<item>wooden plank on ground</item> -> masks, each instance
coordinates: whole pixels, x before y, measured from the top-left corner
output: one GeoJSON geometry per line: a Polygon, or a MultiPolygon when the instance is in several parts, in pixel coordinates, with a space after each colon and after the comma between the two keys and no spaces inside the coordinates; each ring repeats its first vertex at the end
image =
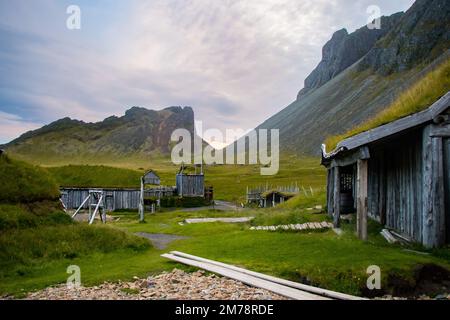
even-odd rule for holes
{"type": "Polygon", "coordinates": [[[326,297],[334,299],[349,300],[363,300],[364,298],[359,297],[341,293],[329,290],[307,285],[267,275],[231,265],[208,259],[199,257],[181,252],[175,251],[171,251],[171,254],[177,256],[202,262],[207,263],[221,267],[227,268],[231,270],[239,272],[262,279],[297,289],[320,295],[326,297]]]}
{"type": "Polygon", "coordinates": [[[324,297],[300,290],[269,281],[236,271],[221,266],[182,257],[171,254],[163,254],[162,257],[188,265],[200,268],[238,281],[248,285],[264,289],[288,298],[298,300],[330,300],[324,297]]]}

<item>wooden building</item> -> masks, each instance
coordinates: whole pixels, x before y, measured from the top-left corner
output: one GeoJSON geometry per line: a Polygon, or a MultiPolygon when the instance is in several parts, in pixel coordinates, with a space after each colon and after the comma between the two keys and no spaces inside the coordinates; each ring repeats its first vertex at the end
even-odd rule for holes
{"type": "Polygon", "coordinates": [[[247,187],[246,199],[246,203],[256,205],[263,208],[268,207],[273,207],[286,201],[299,194],[299,190],[298,186],[293,184],[289,186],[278,186],[276,187],[267,185],[263,185],[256,187],[251,188],[247,187]]]}
{"type": "MultiPolygon", "coordinates": [[[[205,197],[205,188],[204,179],[203,168],[201,165],[201,170],[199,174],[195,173],[189,174],[185,172],[186,168],[183,164],[176,176],[176,188],[178,196],[183,197],[205,197]]],[[[195,171],[197,171],[197,167],[195,167],[195,171]]]]}
{"type": "Polygon", "coordinates": [[[267,207],[274,207],[290,199],[295,196],[295,194],[276,190],[270,190],[261,194],[262,206],[266,208],[267,207]]]}
{"type": "Polygon", "coordinates": [[[333,216],[335,227],[339,225],[340,213],[357,212],[357,231],[360,238],[367,239],[367,217],[377,220],[387,228],[428,247],[437,247],[450,242],[450,91],[426,110],[425,110],[349,138],[340,142],[334,151],[326,153],[325,146],[322,146],[322,164],[328,169],[327,198],[328,213],[333,216]]]}
{"type": "MultiPolygon", "coordinates": [[[[135,210],[139,208],[141,196],[141,190],[138,188],[99,188],[103,191],[105,198],[105,206],[107,211],[111,211],[125,209],[135,210]]],[[[89,194],[89,190],[93,188],[74,188],[64,187],[60,189],[61,195],[61,200],[67,209],[77,209],[83,202],[89,194]]],[[[170,197],[175,195],[175,187],[170,187],[159,186],[144,190],[144,198],[170,197]]],[[[89,208],[87,202],[83,207],[85,209],[89,208]]]]}
{"type": "Polygon", "coordinates": [[[141,181],[142,179],[142,184],[147,185],[160,185],[161,181],[159,176],[153,170],[149,170],[142,176],[141,181]]]}

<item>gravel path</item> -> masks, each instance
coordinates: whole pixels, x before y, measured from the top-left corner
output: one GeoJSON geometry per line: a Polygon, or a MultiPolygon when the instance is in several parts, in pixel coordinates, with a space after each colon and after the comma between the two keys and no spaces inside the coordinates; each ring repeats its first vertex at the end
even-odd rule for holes
{"type": "Polygon", "coordinates": [[[213,274],[206,275],[204,271],[200,270],[193,273],[187,273],[181,270],[175,269],[171,272],[166,272],[156,276],[145,279],[136,279],[132,282],[105,283],[101,285],[93,287],[83,287],[76,289],[68,289],[65,284],[49,288],[29,294],[25,299],[40,300],[179,300],[183,299],[200,300],[270,300],[274,299],[279,300],[284,298],[268,291],[261,289],[248,286],[240,282],[217,276],[213,274]]]}
{"type": "Polygon", "coordinates": [[[160,250],[165,249],[171,241],[186,239],[189,237],[175,235],[165,234],[150,233],[142,232],[137,232],[139,233],[135,233],[135,235],[146,238],[146,239],[150,240],[154,247],[160,250]]]}

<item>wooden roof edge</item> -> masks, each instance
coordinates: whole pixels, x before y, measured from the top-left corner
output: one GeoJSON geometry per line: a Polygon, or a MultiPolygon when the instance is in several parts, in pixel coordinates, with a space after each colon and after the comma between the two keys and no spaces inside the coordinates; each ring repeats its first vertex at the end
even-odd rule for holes
{"type": "Polygon", "coordinates": [[[434,119],[441,114],[448,108],[450,107],[450,90],[447,93],[426,109],[410,115],[380,126],[358,134],[340,141],[335,149],[328,153],[326,151],[326,146],[322,143],[322,162],[333,158],[342,151],[354,149],[378,140],[395,134],[408,129],[418,126],[434,119]]]}
{"type": "Polygon", "coordinates": [[[145,172],[142,177],[146,176],[147,174],[151,173],[155,174],[158,178],[160,178],[156,171],[152,169],[150,169],[146,171],[145,172]]]}

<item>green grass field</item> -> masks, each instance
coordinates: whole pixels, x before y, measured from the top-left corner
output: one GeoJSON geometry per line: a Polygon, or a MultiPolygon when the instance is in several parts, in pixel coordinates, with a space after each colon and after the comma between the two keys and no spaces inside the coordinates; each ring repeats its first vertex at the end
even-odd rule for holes
{"type": "Polygon", "coordinates": [[[137,222],[136,213],[116,213],[121,219],[117,222],[109,224],[106,228],[123,230],[128,233],[142,232],[175,234],[189,237],[171,243],[167,249],[159,250],[152,247],[138,250],[123,248],[115,248],[110,251],[92,250],[91,254],[86,253],[57,259],[42,259],[40,263],[28,265],[3,273],[0,283],[0,292],[18,294],[31,290],[35,290],[57,283],[64,283],[67,278],[66,269],[68,265],[79,265],[81,269],[81,278],[83,285],[93,285],[106,281],[131,280],[133,276],[143,277],[176,267],[188,270],[193,269],[168,261],[159,255],[172,249],[244,267],[261,272],[296,281],[305,282],[330,289],[359,295],[367,280],[366,268],[371,265],[379,265],[382,271],[382,286],[388,290],[392,288],[390,280],[393,276],[400,277],[413,284],[415,267],[431,263],[450,268],[450,259],[441,254],[427,256],[405,251],[399,246],[388,245],[378,234],[379,225],[371,225],[369,241],[365,243],[358,240],[354,234],[354,225],[348,224],[343,226],[345,233],[340,237],[332,231],[300,232],[284,231],[270,232],[249,230],[250,224],[236,224],[214,223],[186,225],[178,224],[188,217],[203,217],[248,215],[257,216],[253,224],[290,223],[294,221],[319,221],[328,219],[325,214],[308,212],[298,209],[263,209],[226,213],[209,210],[194,212],[170,211],[147,216],[144,224],[137,222]]]}
{"type": "MultiPolygon", "coordinates": [[[[233,201],[243,201],[246,187],[264,184],[275,185],[285,185],[297,182],[302,191],[300,195],[276,208],[221,212],[210,210],[188,212],[166,209],[153,215],[147,214],[145,223],[138,223],[136,212],[117,212],[112,214],[120,221],[110,222],[105,226],[98,225],[88,226],[84,223],[75,223],[58,208],[58,203],[51,199],[38,202],[0,204],[0,295],[9,294],[23,296],[26,292],[65,282],[68,276],[66,270],[69,265],[80,265],[82,285],[90,286],[106,281],[130,280],[135,276],[143,277],[176,267],[188,270],[193,269],[169,261],[159,256],[171,250],[176,250],[245,267],[257,271],[346,293],[362,294],[367,277],[366,270],[369,265],[379,265],[382,272],[382,284],[388,293],[396,287],[391,279],[400,279],[414,287],[416,270],[419,266],[431,264],[450,269],[450,252],[448,248],[431,251],[426,255],[406,251],[400,245],[389,245],[379,234],[380,226],[372,222],[369,226],[369,242],[362,242],[356,238],[353,224],[343,224],[344,235],[338,236],[332,230],[304,232],[284,231],[250,231],[249,226],[299,223],[330,219],[320,210],[307,210],[318,205],[325,206],[325,170],[320,167],[318,159],[283,157],[278,175],[271,177],[260,176],[258,166],[214,166],[205,168],[207,183],[214,185],[215,198],[233,201]],[[236,224],[213,223],[186,225],[178,223],[189,217],[214,217],[218,216],[254,216],[252,223],[236,224]],[[181,235],[188,238],[173,242],[164,250],[155,249],[147,240],[133,236],[137,232],[160,233],[181,235]]],[[[118,167],[74,165],[41,169],[23,165],[29,170],[40,173],[35,180],[30,180],[30,187],[42,180],[56,181],[57,185],[98,186],[135,186],[135,181],[145,169],[154,168],[161,176],[164,184],[173,184],[176,166],[159,161],[151,166],[139,168],[118,163],[118,167]]],[[[31,194],[25,183],[19,193],[31,194]]],[[[8,179],[8,184],[13,185],[21,180],[8,179]]],[[[55,185],[43,183],[42,187],[49,186],[52,191],[55,185]]],[[[23,169],[21,162],[16,162],[19,171],[23,169]]],[[[413,245],[410,249],[424,249],[413,245]]],[[[52,198],[52,192],[46,198],[52,198]]]]}
{"type": "MultiPolygon", "coordinates": [[[[215,199],[238,202],[244,202],[247,188],[263,185],[276,186],[284,186],[297,183],[303,194],[311,195],[311,188],[313,193],[323,191],[326,178],[324,168],[320,166],[320,160],[316,158],[298,158],[294,156],[284,156],[281,160],[279,174],[272,176],[260,176],[260,166],[254,165],[226,165],[204,166],[205,184],[214,187],[214,195],[215,199]]],[[[60,186],[87,187],[139,187],[139,179],[146,170],[151,169],[156,171],[160,176],[162,185],[175,185],[175,175],[178,171],[178,166],[172,164],[167,160],[160,159],[148,162],[145,166],[137,168],[135,163],[117,162],[115,167],[103,165],[69,165],[46,168],[60,186]]]]}

